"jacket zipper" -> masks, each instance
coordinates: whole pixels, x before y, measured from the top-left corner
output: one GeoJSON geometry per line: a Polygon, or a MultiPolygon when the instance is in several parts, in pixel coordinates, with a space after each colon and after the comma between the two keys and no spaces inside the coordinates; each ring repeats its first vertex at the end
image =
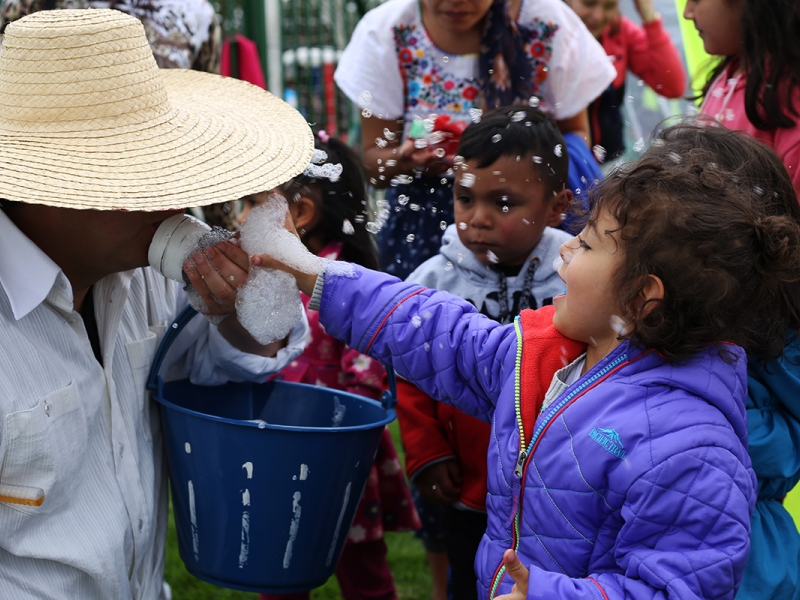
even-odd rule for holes
{"type": "MultiPolygon", "coordinates": [[[[562,412],[568,404],[575,400],[597,382],[614,370],[627,359],[627,353],[623,353],[577,387],[551,408],[547,416],[534,432],[529,447],[525,448],[524,432],[521,414],[521,404],[519,388],[519,376],[521,364],[521,348],[522,334],[517,320],[515,320],[515,329],[518,338],[517,357],[517,373],[515,385],[515,406],[516,416],[519,432],[520,448],[514,471],[514,475],[521,478],[519,495],[513,520],[512,547],[515,553],[518,551],[520,537],[519,533],[524,491],[524,478],[527,472],[528,460],[535,450],[536,445],[556,416],[562,412]]],[[[500,582],[505,574],[505,565],[501,562],[493,577],[490,589],[489,600],[493,600],[500,582]]]]}

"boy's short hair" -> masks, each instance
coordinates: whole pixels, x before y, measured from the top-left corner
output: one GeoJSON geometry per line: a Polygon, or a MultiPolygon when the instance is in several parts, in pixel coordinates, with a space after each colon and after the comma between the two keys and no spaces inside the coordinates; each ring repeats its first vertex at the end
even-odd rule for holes
{"type": "Polygon", "coordinates": [[[555,121],[540,109],[525,105],[514,105],[493,110],[482,115],[479,121],[471,123],[463,132],[458,148],[457,154],[465,160],[476,160],[478,168],[486,168],[493,164],[502,156],[516,156],[525,157],[546,187],[546,191],[556,194],[566,188],[569,162],[567,147],[555,121]]]}
{"type": "Polygon", "coordinates": [[[800,210],[789,174],[770,148],[747,136],[716,126],[686,121],[661,131],[650,148],[637,161],[617,169],[590,191],[589,225],[595,224],[602,210],[617,220],[622,253],[620,266],[610,281],[616,300],[633,326],[624,337],[656,350],[670,360],[684,360],[711,343],[730,342],[740,345],[750,354],[765,359],[781,355],[787,331],[800,329],[800,210]],[[642,307],[642,292],[649,273],[658,276],[665,286],[664,299],[650,301],[651,307],[642,307]]]}

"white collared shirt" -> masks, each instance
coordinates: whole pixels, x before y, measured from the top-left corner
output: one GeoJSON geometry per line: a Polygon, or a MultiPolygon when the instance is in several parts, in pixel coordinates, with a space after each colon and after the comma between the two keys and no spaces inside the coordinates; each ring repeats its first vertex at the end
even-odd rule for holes
{"type": "MultiPolygon", "coordinates": [[[[167,507],[166,471],[158,412],[144,387],[156,348],[169,324],[186,301],[181,286],[146,268],[110,275],[93,286],[93,297],[104,366],[96,360],[80,315],[73,310],[72,288],[60,268],[0,212],[0,483],[42,488],[46,498],[40,507],[0,502],[0,598],[19,600],[47,598],[91,600],[162,599],[167,507]]],[[[308,327],[305,319],[292,332],[289,343],[273,360],[238,352],[203,318],[195,318],[178,337],[183,357],[171,368],[201,385],[233,380],[261,381],[300,354],[308,327]]]]}

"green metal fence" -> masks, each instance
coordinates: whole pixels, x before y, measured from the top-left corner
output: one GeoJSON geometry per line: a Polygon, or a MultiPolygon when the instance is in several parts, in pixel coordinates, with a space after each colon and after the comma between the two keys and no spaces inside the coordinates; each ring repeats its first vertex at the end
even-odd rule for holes
{"type": "Polygon", "coordinates": [[[303,113],[315,131],[323,129],[333,136],[356,142],[359,119],[358,109],[338,90],[333,81],[333,74],[340,55],[348,41],[356,24],[366,11],[380,4],[383,0],[217,0],[215,7],[222,20],[225,34],[241,33],[257,43],[269,91],[282,97],[303,113]]]}

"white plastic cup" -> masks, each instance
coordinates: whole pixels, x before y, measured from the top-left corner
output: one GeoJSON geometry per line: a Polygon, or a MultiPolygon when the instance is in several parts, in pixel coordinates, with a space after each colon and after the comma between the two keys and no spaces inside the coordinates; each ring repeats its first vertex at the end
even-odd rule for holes
{"type": "Polygon", "coordinates": [[[150,266],[165,276],[176,281],[184,282],[182,266],[193,250],[200,237],[212,229],[207,224],[196,218],[186,214],[178,214],[163,221],[157,230],[148,251],[148,259],[150,266]]]}

